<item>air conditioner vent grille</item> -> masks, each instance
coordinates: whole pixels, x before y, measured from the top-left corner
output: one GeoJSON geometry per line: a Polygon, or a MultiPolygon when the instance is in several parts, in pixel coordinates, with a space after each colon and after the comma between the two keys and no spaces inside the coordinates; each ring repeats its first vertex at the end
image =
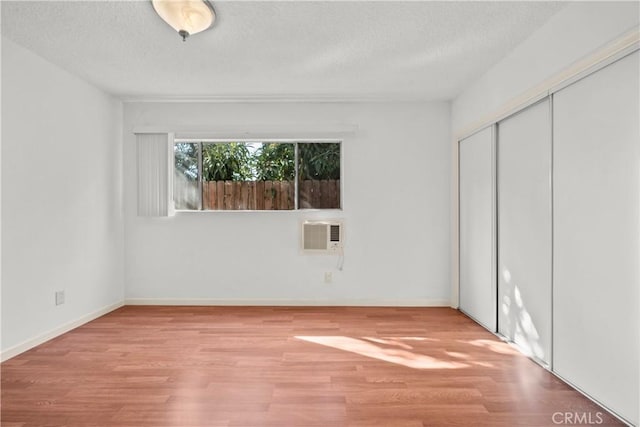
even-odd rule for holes
{"type": "Polygon", "coordinates": [[[338,225],[331,225],[330,228],[330,241],[333,242],[340,242],[340,226],[338,225]]]}

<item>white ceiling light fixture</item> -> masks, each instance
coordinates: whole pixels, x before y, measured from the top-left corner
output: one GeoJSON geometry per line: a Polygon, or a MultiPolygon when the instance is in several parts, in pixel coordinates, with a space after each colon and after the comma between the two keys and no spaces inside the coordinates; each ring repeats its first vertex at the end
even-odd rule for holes
{"type": "Polygon", "coordinates": [[[151,0],[156,13],[168,24],[177,31],[184,41],[191,35],[204,31],[212,26],[216,17],[213,7],[208,0],[151,0]]]}

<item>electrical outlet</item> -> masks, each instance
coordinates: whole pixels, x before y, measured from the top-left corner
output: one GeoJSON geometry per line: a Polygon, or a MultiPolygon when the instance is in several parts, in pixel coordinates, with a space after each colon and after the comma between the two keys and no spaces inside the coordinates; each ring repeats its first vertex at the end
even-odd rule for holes
{"type": "Polygon", "coordinates": [[[57,305],[61,305],[65,303],[65,294],[64,290],[60,291],[56,291],[55,294],[55,304],[57,305]]]}
{"type": "Polygon", "coordinates": [[[324,275],[324,282],[328,284],[331,283],[332,283],[332,272],[325,272],[324,275]]]}

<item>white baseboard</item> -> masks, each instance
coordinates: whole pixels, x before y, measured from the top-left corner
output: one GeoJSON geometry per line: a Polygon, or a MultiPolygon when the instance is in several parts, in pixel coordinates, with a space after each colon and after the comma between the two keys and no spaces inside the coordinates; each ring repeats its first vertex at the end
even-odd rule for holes
{"type": "Polygon", "coordinates": [[[378,300],[356,299],[325,300],[311,299],[192,299],[135,298],[131,298],[124,301],[109,305],[81,317],[7,349],[0,353],[0,361],[5,361],[87,323],[125,305],[141,305],[158,306],[162,305],[173,306],[302,306],[340,306],[383,307],[450,307],[452,303],[448,300],[417,299],[401,300],[378,300]]]}
{"type": "Polygon", "coordinates": [[[364,307],[368,306],[375,307],[451,307],[451,301],[444,299],[412,299],[402,300],[364,299],[235,299],[213,298],[191,299],[169,298],[129,298],[125,300],[125,305],[165,305],[174,306],[178,305],[189,306],[360,306],[364,307]]]}
{"type": "Polygon", "coordinates": [[[124,302],[123,301],[106,306],[93,312],[87,314],[75,320],[69,322],[33,338],[16,345],[5,350],[0,353],[0,361],[4,362],[5,361],[32,348],[44,343],[69,331],[85,324],[114,310],[123,306],[124,302]]]}

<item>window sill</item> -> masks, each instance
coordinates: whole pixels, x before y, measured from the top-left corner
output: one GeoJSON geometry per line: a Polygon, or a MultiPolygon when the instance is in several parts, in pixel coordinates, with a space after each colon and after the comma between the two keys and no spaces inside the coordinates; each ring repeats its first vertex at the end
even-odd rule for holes
{"type": "Polygon", "coordinates": [[[235,213],[312,213],[341,213],[345,210],[342,208],[336,208],[332,209],[308,209],[286,210],[175,210],[175,215],[205,214],[209,214],[211,213],[216,214],[220,213],[224,214],[235,213]]]}

